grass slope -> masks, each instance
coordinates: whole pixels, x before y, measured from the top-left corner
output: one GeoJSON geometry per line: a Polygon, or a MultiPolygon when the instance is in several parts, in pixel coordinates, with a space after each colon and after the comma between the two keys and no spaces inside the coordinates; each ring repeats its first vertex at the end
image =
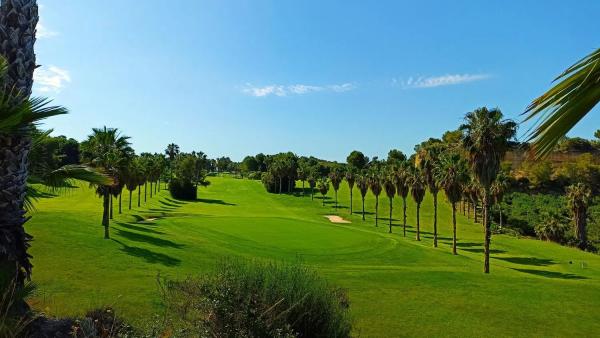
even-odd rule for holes
{"type": "MultiPolygon", "coordinates": [[[[40,200],[27,229],[35,238],[31,251],[34,257],[34,280],[41,288],[34,305],[53,315],[74,315],[93,307],[111,304],[124,316],[135,322],[160,310],[160,302],[156,282],[157,275],[179,278],[202,271],[214,264],[215,258],[226,255],[285,260],[301,259],[315,268],[333,283],[349,289],[356,334],[365,337],[398,336],[593,336],[600,332],[597,312],[600,308],[600,256],[545,242],[499,235],[492,238],[491,275],[482,274],[482,225],[473,223],[462,216],[458,216],[459,256],[451,255],[451,215],[449,206],[440,193],[439,218],[440,247],[433,249],[431,235],[433,210],[431,196],[427,196],[422,207],[422,242],[414,241],[415,205],[409,201],[408,210],[409,234],[403,238],[400,226],[394,226],[394,233],[389,235],[385,218],[376,229],[372,213],[363,223],[359,215],[349,216],[349,193],[345,182],[339,193],[339,215],[351,220],[351,224],[331,224],[323,215],[335,213],[332,200],[327,198],[325,208],[317,197],[267,194],[260,182],[213,176],[211,187],[200,189],[200,199],[194,203],[171,200],[165,190],[138,208],[127,210],[127,196],[123,199],[124,213],[116,216],[111,226],[111,240],[102,240],[101,201],[86,187],[72,190],[63,195],[40,200]]],[[[394,224],[399,225],[401,218],[401,199],[394,199],[394,224]]],[[[387,218],[389,204],[384,196],[380,201],[379,216],[387,218]]],[[[360,210],[360,194],[354,191],[354,211],[360,210]]],[[[369,194],[366,207],[369,213],[374,210],[374,198],[369,194]]]]}

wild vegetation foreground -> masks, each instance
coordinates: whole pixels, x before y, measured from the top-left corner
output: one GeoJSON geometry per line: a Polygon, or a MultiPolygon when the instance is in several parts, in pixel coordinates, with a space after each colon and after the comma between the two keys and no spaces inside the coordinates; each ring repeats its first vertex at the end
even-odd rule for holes
{"type": "MultiPolygon", "coordinates": [[[[453,256],[451,250],[452,227],[450,205],[440,196],[438,217],[439,247],[433,248],[431,232],[433,212],[431,196],[427,195],[421,206],[421,242],[414,241],[415,205],[409,200],[407,237],[402,236],[401,226],[393,226],[393,234],[388,234],[387,218],[380,221],[376,229],[373,213],[375,201],[370,194],[366,202],[367,218],[362,222],[360,213],[349,214],[349,193],[345,184],[338,191],[339,215],[353,223],[333,224],[322,216],[336,214],[331,190],[323,208],[320,196],[311,201],[309,194],[282,195],[266,193],[260,182],[223,177],[212,177],[210,187],[199,189],[199,200],[187,202],[172,199],[166,190],[128,211],[128,194],[123,195],[123,213],[119,215],[116,206],[110,241],[103,239],[103,228],[99,225],[102,212],[99,198],[85,185],[58,196],[49,195],[41,199],[27,229],[35,238],[31,251],[35,268],[34,280],[40,287],[33,306],[52,315],[76,315],[95,307],[112,304],[118,314],[134,322],[152,321],[152,315],[161,311],[161,301],[156,280],[158,275],[174,279],[182,279],[213,267],[219,257],[230,256],[287,261],[300,260],[313,267],[331,282],[348,290],[355,335],[364,336],[595,336],[600,330],[597,312],[600,306],[600,256],[547,242],[497,235],[492,238],[491,275],[482,274],[483,248],[482,225],[473,223],[461,214],[458,218],[458,256],[453,256]]],[[[394,225],[401,225],[401,199],[394,199],[394,225]]],[[[354,192],[354,212],[361,209],[359,194],[354,192]]],[[[380,199],[380,210],[388,210],[388,199],[380,199]]]]}

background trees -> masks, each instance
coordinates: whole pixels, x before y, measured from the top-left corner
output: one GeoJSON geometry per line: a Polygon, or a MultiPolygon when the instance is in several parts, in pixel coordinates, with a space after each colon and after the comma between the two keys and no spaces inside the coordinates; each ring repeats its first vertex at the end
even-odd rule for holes
{"type": "Polygon", "coordinates": [[[192,154],[183,153],[178,155],[175,166],[173,178],[169,184],[169,190],[173,198],[188,200],[195,200],[197,197],[197,190],[198,186],[206,186],[210,184],[210,182],[206,180],[206,171],[203,167],[204,160],[204,156],[198,156],[196,153],[192,154]]]}
{"type": "Polygon", "coordinates": [[[317,183],[317,187],[322,196],[322,205],[325,206],[325,198],[329,190],[329,182],[327,178],[325,177],[320,178],[317,183]]]}
{"type": "Polygon", "coordinates": [[[362,152],[355,150],[348,155],[347,160],[347,164],[359,170],[365,169],[367,165],[369,162],[369,158],[365,156],[362,152]]]}
{"type": "Polygon", "coordinates": [[[484,249],[484,272],[489,274],[489,249],[491,237],[491,232],[489,215],[490,199],[490,188],[500,169],[500,162],[509,147],[509,140],[515,136],[516,132],[516,123],[509,120],[503,120],[503,116],[499,109],[495,109],[489,110],[483,107],[466,114],[465,119],[465,123],[460,128],[463,132],[462,146],[466,152],[473,173],[482,189],[483,211],[483,220],[485,232],[484,249]]]}

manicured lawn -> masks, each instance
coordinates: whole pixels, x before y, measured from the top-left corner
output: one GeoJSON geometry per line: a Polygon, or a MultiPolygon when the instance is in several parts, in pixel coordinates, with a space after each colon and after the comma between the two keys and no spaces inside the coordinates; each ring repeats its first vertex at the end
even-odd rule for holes
{"type": "MultiPolygon", "coordinates": [[[[27,229],[35,238],[32,247],[34,278],[40,289],[34,306],[54,315],[74,315],[96,306],[110,304],[122,315],[135,322],[149,317],[161,309],[156,280],[157,274],[171,278],[181,278],[208,269],[220,256],[231,255],[265,259],[288,260],[299,259],[314,267],[330,281],[349,290],[356,335],[363,337],[401,336],[510,336],[539,337],[554,336],[593,337],[600,333],[600,256],[544,242],[501,235],[492,238],[491,275],[483,275],[482,228],[460,215],[458,219],[459,256],[451,255],[451,215],[449,206],[441,193],[439,217],[440,246],[433,249],[431,235],[433,210],[430,196],[426,197],[421,210],[422,242],[414,241],[415,206],[409,202],[408,214],[409,232],[404,238],[400,226],[394,226],[394,234],[387,234],[388,200],[380,197],[380,225],[376,229],[372,213],[363,223],[359,215],[349,216],[349,194],[345,181],[339,193],[339,215],[353,222],[349,224],[332,224],[322,215],[335,214],[331,198],[325,208],[317,197],[267,194],[259,182],[221,177],[210,177],[211,187],[200,189],[200,200],[195,202],[173,201],[165,190],[138,208],[127,210],[127,196],[123,199],[124,214],[116,215],[111,227],[111,240],[104,240],[101,225],[101,201],[85,186],[39,202],[27,229]]],[[[401,199],[394,200],[394,225],[401,223],[401,199]]],[[[354,211],[360,211],[360,194],[354,191],[354,211]]],[[[374,212],[374,198],[369,194],[367,212],[374,212]]]]}

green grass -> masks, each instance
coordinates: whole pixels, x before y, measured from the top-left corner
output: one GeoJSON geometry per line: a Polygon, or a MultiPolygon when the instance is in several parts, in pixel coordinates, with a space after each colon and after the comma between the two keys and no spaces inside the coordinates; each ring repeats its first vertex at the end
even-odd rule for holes
{"type": "MultiPolygon", "coordinates": [[[[394,226],[394,234],[388,234],[387,221],[382,219],[377,229],[374,225],[374,216],[370,214],[364,223],[359,215],[349,216],[349,193],[345,182],[339,193],[339,215],[352,220],[351,224],[332,224],[322,216],[336,213],[329,198],[325,208],[317,197],[267,194],[260,182],[212,176],[210,187],[200,189],[200,200],[196,202],[172,201],[165,190],[141,207],[128,211],[125,197],[123,215],[116,215],[111,227],[111,240],[102,240],[101,201],[86,187],[72,190],[60,196],[42,199],[26,228],[35,238],[31,250],[34,266],[33,280],[39,284],[40,292],[35,301],[35,306],[53,315],[74,315],[96,306],[111,304],[122,315],[135,322],[151,315],[161,308],[156,282],[157,273],[170,278],[182,278],[210,268],[218,257],[229,255],[280,260],[293,260],[299,257],[330,281],[349,290],[355,334],[364,337],[400,336],[595,336],[600,330],[597,313],[600,308],[600,256],[546,242],[500,235],[492,237],[491,275],[483,275],[482,226],[471,222],[461,215],[458,219],[459,256],[451,255],[451,216],[449,206],[440,193],[439,220],[440,247],[432,248],[432,199],[427,195],[422,207],[422,242],[415,241],[413,229],[415,210],[413,202],[409,202],[409,235],[403,238],[400,226],[394,226]],[[152,221],[138,220],[158,218],[152,221]]],[[[394,224],[399,224],[401,217],[401,199],[395,199],[394,224]]],[[[386,218],[388,211],[387,197],[380,199],[380,217],[386,218]]],[[[374,210],[374,198],[369,194],[366,208],[369,213],[374,210]]],[[[360,210],[359,192],[354,192],[354,211],[360,210]]]]}

